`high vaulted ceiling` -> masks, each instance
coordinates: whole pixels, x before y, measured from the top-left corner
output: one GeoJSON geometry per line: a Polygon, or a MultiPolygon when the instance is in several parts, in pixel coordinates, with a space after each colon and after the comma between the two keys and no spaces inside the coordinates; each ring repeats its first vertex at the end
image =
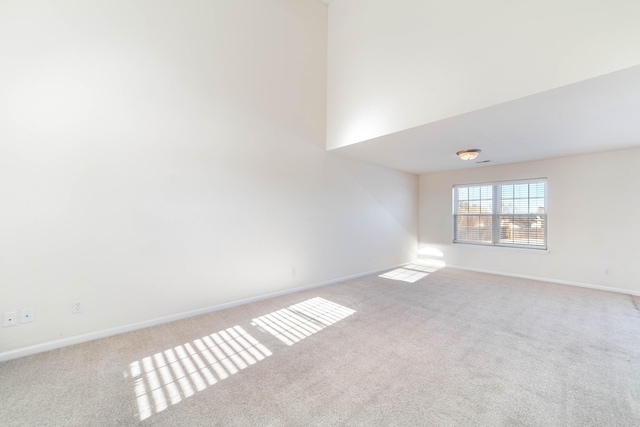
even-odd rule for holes
{"type": "Polygon", "coordinates": [[[640,43],[640,3],[635,0],[611,0],[607,2],[572,0],[543,0],[521,3],[498,0],[450,2],[446,0],[335,0],[329,4],[328,66],[327,149],[333,152],[415,174],[526,161],[640,147],[640,43]],[[482,149],[480,156],[472,161],[461,161],[456,156],[457,150],[482,149]]]}
{"type": "Polygon", "coordinates": [[[387,135],[333,150],[340,154],[416,174],[435,171],[459,169],[566,156],[594,152],[640,147],[640,66],[638,66],[556,89],[387,135]],[[462,161],[454,154],[461,149],[477,148],[483,150],[477,159],[470,161],[462,161]]]}

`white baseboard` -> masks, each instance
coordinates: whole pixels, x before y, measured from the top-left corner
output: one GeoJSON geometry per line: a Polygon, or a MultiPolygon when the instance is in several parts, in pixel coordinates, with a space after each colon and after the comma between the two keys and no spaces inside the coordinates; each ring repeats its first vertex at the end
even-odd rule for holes
{"type": "Polygon", "coordinates": [[[119,334],[133,331],[195,316],[222,310],[254,302],[333,284],[344,281],[382,272],[408,264],[404,263],[398,265],[357,274],[276,292],[199,309],[125,325],[98,331],[51,341],[0,353],[0,362],[48,351],[55,349],[82,343],[119,334]]]}
{"type": "Polygon", "coordinates": [[[458,269],[498,275],[504,276],[521,278],[558,284],[578,287],[594,289],[619,293],[640,296],[640,291],[630,290],[631,289],[615,288],[606,286],[590,284],[585,283],[562,280],[540,277],[518,274],[509,273],[491,270],[474,268],[452,265],[447,265],[447,267],[458,269]]]}

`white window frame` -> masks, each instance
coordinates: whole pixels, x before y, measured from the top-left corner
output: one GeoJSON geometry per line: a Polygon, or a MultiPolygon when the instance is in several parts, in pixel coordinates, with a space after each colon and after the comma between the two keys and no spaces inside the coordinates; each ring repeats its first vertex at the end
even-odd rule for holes
{"type": "MultiPolygon", "coordinates": [[[[546,178],[530,179],[454,185],[452,191],[453,211],[453,243],[500,247],[540,250],[548,250],[548,240],[547,236],[548,230],[548,200],[547,196],[548,186],[546,178]],[[525,184],[544,183],[544,212],[529,213],[502,213],[502,186],[525,184]],[[543,223],[543,244],[532,244],[530,234],[531,228],[527,228],[528,238],[528,243],[524,244],[515,242],[515,236],[511,242],[505,241],[502,236],[504,226],[502,218],[507,217],[529,217],[528,225],[532,228],[532,222],[543,223]],[[491,186],[491,213],[471,213],[463,214],[458,212],[459,207],[458,198],[460,188],[488,187],[491,186]],[[458,228],[458,220],[460,216],[476,217],[485,216],[491,216],[491,230],[487,230],[486,236],[490,236],[490,241],[467,240],[460,238],[458,228]]],[[[530,199],[536,199],[529,194],[526,199],[530,204],[530,199]]]]}

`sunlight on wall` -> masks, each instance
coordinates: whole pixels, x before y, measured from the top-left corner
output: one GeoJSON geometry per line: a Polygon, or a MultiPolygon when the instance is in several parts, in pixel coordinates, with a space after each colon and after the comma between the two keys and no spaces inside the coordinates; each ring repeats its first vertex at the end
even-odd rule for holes
{"type": "Polygon", "coordinates": [[[153,413],[158,413],[208,387],[271,355],[270,351],[242,328],[236,326],[175,347],[131,363],[129,369],[134,385],[140,420],[148,419],[153,413]]]}
{"type": "Polygon", "coordinates": [[[327,148],[329,150],[347,146],[372,139],[388,133],[384,128],[385,120],[380,120],[381,112],[369,109],[369,111],[360,111],[358,117],[353,117],[349,122],[348,127],[338,134],[332,132],[328,135],[327,148]]]}
{"type": "Polygon", "coordinates": [[[434,247],[426,246],[420,249],[418,253],[421,256],[426,256],[442,258],[444,254],[441,250],[434,247]]]}
{"type": "Polygon", "coordinates": [[[258,326],[265,330],[286,344],[290,346],[315,333],[355,313],[356,311],[319,297],[316,297],[291,306],[254,319],[253,318],[252,325],[258,326]]]}
{"type": "Polygon", "coordinates": [[[444,261],[438,260],[423,260],[419,262],[409,264],[378,276],[388,279],[413,283],[444,267],[445,265],[444,261]]]}

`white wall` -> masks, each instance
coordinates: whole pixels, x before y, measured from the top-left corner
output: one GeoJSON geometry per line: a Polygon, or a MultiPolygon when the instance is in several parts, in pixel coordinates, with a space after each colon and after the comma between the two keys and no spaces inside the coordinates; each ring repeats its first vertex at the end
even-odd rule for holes
{"type": "Polygon", "coordinates": [[[640,179],[640,148],[604,153],[489,167],[476,167],[464,170],[420,175],[420,246],[437,248],[443,252],[446,264],[466,268],[542,278],[571,283],[612,288],[640,294],[640,273],[637,267],[640,236],[640,200],[637,196],[640,179]],[[548,205],[548,251],[497,248],[452,243],[452,185],[512,180],[547,177],[548,205]],[[610,274],[605,274],[605,268],[610,269],[610,274]]]}
{"type": "Polygon", "coordinates": [[[332,149],[403,130],[573,83],[640,64],[640,24],[640,2],[632,0],[547,0],[524,2],[501,0],[473,1],[430,0],[334,0],[329,7],[328,124],[327,147],[332,149]]]}
{"type": "Polygon", "coordinates": [[[326,6],[316,0],[142,1],[27,0],[0,4],[0,313],[27,307],[35,307],[35,322],[0,329],[0,354],[25,347],[294,288],[403,263],[416,257],[418,177],[336,157],[325,152],[326,36],[326,6]],[[73,300],[83,300],[85,313],[70,314],[73,300]]]}

